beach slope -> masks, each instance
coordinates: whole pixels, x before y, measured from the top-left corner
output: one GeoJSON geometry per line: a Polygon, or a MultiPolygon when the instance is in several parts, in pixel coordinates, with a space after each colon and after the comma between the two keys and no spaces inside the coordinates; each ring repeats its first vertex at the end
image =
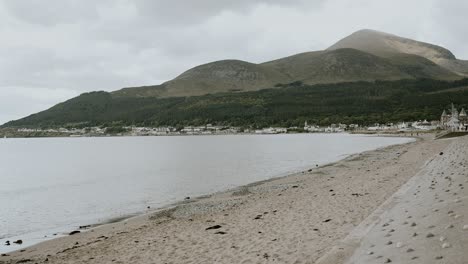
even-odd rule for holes
{"type": "Polygon", "coordinates": [[[371,263],[447,263],[455,264],[468,263],[468,190],[464,188],[468,183],[468,137],[463,137],[451,141],[449,146],[441,153],[428,161],[426,165],[396,193],[343,240],[317,262],[319,264],[345,263],[349,264],[354,263],[364,264],[371,263]]]}

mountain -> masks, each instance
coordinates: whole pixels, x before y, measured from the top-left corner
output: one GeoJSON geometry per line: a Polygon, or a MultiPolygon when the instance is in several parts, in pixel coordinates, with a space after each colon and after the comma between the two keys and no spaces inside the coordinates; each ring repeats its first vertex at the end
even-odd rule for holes
{"type": "MultiPolygon", "coordinates": [[[[287,93],[293,88],[315,89],[322,84],[336,85],[341,88],[350,87],[352,82],[369,82],[368,86],[378,86],[381,81],[393,81],[397,84],[399,80],[422,80],[423,84],[427,80],[441,81],[461,92],[466,90],[457,83],[468,71],[468,62],[459,60],[448,50],[438,46],[371,30],[361,30],[339,41],[326,50],[302,53],[271,61],[258,64],[237,60],[222,60],[201,65],[188,70],[172,80],[158,85],[126,88],[110,93],[103,92],[87,93],[55,106],[48,110],[6,124],[3,126],[36,126],[40,125],[59,126],[70,124],[95,124],[118,121],[143,124],[162,124],[171,123],[169,119],[162,117],[186,116],[177,120],[185,123],[200,119],[203,115],[203,122],[211,120],[219,122],[233,115],[223,110],[224,108],[243,113],[245,107],[244,100],[256,103],[249,106],[250,112],[259,114],[258,110],[266,104],[265,100],[281,101],[271,89],[291,99],[287,93]],[[217,108],[223,115],[216,119],[207,118],[206,113],[215,113],[217,108]],[[220,103],[221,98],[228,101],[235,97],[239,101],[233,106],[228,107],[228,103],[220,103]],[[173,104],[190,108],[184,108],[187,114],[177,114],[173,104]],[[196,101],[205,108],[184,104],[187,100],[191,102],[196,101]],[[262,97],[266,90],[271,97],[262,97]]],[[[302,108],[293,107],[294,111],[310,113],[302,108]]],[[[282,103],[294,104],[301,99],[295,98],[294,101],[286,101],[282,103]]],[[[350,114],[344,111],[343,115],[350,114]]]]}
{"type": "Polygon", "coordinates": [[[401,53],[392,53],[384,57],[376,55],[352,48],[342,48],[323,51],[309,52],[299,54],[273,61],[257,64],[236,60],[226,60],[213,62],[195,67],[183,73],[174,79],[160,85],[126,88],[113,92],[113,96],[154,97],[164,98],[162,97],[196,96],[215,93],[255,91],[297,81],[307,84],[334,83],[357,81],[392,80],[426,78],[445,80],[459,80],[460,76],[448,70],[421,56],[401,53]]]}
{"type": "Polygon", "coordinates": [[[444,48],[439,46],[402,37],[373,30],[365,29],[356,32],[342,39],[327,49],[328,50],[335,50],[345,48],[352,48],[371,53],[378,56],[385,57],[393,56],[396,54],[411,54],[426,58],[439,65],[459,75],[468,76],[468,61],[462,60],[458,60],[453,53],[444,48]]]}
{"type": "Polygon", "coordinates": [[[283,83],[292,81],[286,75],[270,67],[259,64],[255,64],[238,60],[224,60],[201,65],[193,68],[183,73],[174,79],[161,85],[132,88],[126,88],[113,93],[114,95],[119,96],[154,97],[194,96],[222,92],[253,91],[272,87],[278,83],[283,83]]]}
{"type": "Polygon", "coordinates": [[[334,50],[302,53],[281,59],[260,64],[255,64],[237,60],[226,60],[214,62],[198,66],[183,73],[174,79],[160,85],[140,87],[127,88],[114,92],[114,96],[155,97],[195,96],[214,93],[227,92],[237,92],[254,91],[267,88],[271,88],[278,84],[286,84],[296,81],[300,81],[306,84],[331,83],[357,81],[390,80],[425,78],[448,80],[459,79],[457,75],[422,57],[405,54],[398,54],[384,58],[354,49],[345,48],[334,50]]]}

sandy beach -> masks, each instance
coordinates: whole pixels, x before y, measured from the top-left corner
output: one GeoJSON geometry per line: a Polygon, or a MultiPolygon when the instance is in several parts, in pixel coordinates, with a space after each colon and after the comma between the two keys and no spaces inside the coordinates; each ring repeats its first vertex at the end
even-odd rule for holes
{"type": "Polygon", "coordinates": [[[0,257],[0,263],[203,263],[405,263],[466,263],[468,243],[468,195],[464,185],[468,184],[468,137],[439,140],[433,140],[433,135],[426,135],[418,141],[402,145],[397,145],[354,155],[335,163],[284,177],[245,186],[226,192],[184,201],[174,206],[116,223],[108,224],[80,233],[44,242],[21,251],[8,254],[0,257]]]}

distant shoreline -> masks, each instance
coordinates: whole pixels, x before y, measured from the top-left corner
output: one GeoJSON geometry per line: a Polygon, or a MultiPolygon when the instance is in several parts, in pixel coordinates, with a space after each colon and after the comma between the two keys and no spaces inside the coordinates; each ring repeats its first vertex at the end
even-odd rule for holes
{"type": "MultiPolygon", "coordinates": [[[[301,134],[341,134],[339,133],[348,134],[355,134],[385,136],[411,137],[415,137],[420,135],[429,134],[436,134],[436,131],[408,131],[404,132],[398,131],[372,131],[361,130],[357,131],[329,132],[299,132],[277,133],[256,133],[252,132],[246,133],[224,133],[202,134],[173,134],[151,135],[115,135],[111,134],[105,135],[82,135],[78,136],[66,134],[54,135],[32,136],[23,135],[7,136],[0,136],[0,140],[4,139],[15,138],[21,138],[25,139],[30,138],[95,138],[118,137],[161,137],[184,136],[213,136],[236,135],[261,135],[265,136],[270,135],[274,135],[301,134]]],[[[444,131],[438,131],[439,134],[444,131]]]]}

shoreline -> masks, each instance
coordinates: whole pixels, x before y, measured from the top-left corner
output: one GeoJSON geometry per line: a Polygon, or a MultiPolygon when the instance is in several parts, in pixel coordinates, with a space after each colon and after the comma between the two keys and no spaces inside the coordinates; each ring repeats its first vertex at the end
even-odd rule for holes
{"type": "MultiPolygon", "coordinates": [[[[225,211],[233,210],[229,204],[232,197],[242,197],[256,194],[249,189],[261,189],[269,185],[276,185],[282,182],[289,182],[293,181],[298,177],[300,178],[309,175],[314,175],[321,171],[337,167],[346,166],[346,163],[351,163],[355,160],[361,160],[363,156],[373,156],[373,154],[384,153],[395,149],[411,149],[414,145],[418,146],[423,142],[427,142],[428,139],[420,139],[404,144],[393,145],[359,153],[352,154],[338,161],[309,170],[277,177],[270,179],[252,183],[232,189],[198,197],[189,200],[181,201],[165,206],[154,211],[143,213],[145,214],[129,217],[122,221],[100,225],[78,235],[61,237],[46,241],[27,248],[22,252],[15,251],[7,254],[11,256],[0,258],[0,264],[3,261],[11,261],[6,263],[14,263],[12,259],[25,259],[32,257],[44,256],[43,251],[48,252],[47,248],[52,249],[67,243],[80,237],[86,241],[88,237],[93,237],[93,233],[108,234],[99,236],[109,237],[109,232],[116,229],[120,230],[129,228],[138,230],[148,225],[147,221],[156,221],[162,224],[180,219],[191,219],[212,213],[219,213],[217,210],[207,209],[205,204],[212,204],[208,207],[218,204],[222,204],[218,209],[225,211]],[[226,207],[226,201],[228,206],[226,207]]],[[[81,248],[82,242],[67,248],[70,250],[81,248]]],[[[293,185],[284,190],[299,189],[299,186],[293,185]]],[[[239,204],[234,200],[234,208],[239,204]]],[[[47,255],[54,256],[51,254],[45,254],[47,255]]],[[[342,171],[343,169],[337,168],[342,171]]]]}
{"type": "Polygon", "coordinates": [[[278,135],[301,134],[344,134],[367,135],[381,136],[400,137],[418,137],[419,135],[436,134],[442,132],[438,130],[425,130],[403,131],[375,131],[359,130],[357,131],[351,131],[329,132],[320,131],[316,132],[298,132],[276,133],[264,133],[246,132],[230,133],[194,134],[172,134],[150,135],[132,135],[128,134],[122,135],[113,134],[95,135],[73,135],[65,134],[55,135],[33,136],[20,136],[0,137],[0,139],[19,139],[52,138],[104,138],[127,137],[158,137],[201,136],[230,136],[234,135],[245,136],[252,135],[265,136],[278,135]]]}

